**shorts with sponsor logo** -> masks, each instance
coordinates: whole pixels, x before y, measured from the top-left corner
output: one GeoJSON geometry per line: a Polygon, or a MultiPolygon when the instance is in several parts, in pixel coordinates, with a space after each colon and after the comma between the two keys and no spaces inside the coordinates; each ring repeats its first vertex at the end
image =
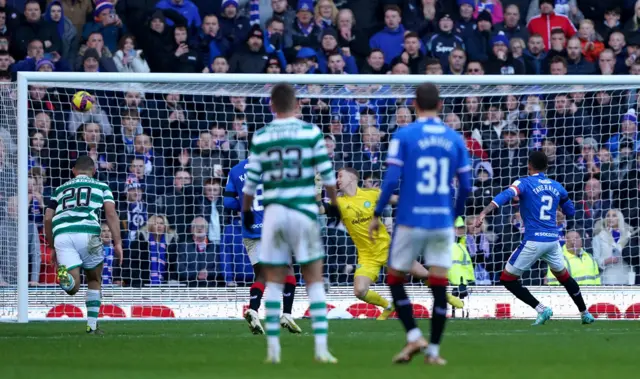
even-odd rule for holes
{"type": "Polygon", "coordinates": [[[271,204],[265,210],[259,252],[259,263],[267,265],[290,265],[294,257],[297,263],[303,265],[324,258],[324,249],[321,242],[319,227],[316,221],[299,211],[277,204],[271,204]]]}
{"type": "Polygon", "coordinates": [[[253,266],[259,263],[259,253],[260,239],[243,238],[243,244],[247,252],[251,265],[253,266]]]}
{"type": "Polygon", "coordinates": [[[104,262],[104,253],[102,241],[99,235],[80,233],[64,233],[56,236],[54,240],[54,244],[57,260],[59,265],[64,265],[70,270],[77,267],[81,267],[87,270],[95,268],[104,262]]]}
{"type": "Polygon", "coordinates": [[[454,232],[453,228],[436,229],[427,229],[411,227],[400,225],[395,230],[392,240],[388,266],[398,271],[405,272],[409,272],[413,265],[414,261],[421,256],[424,257],[426,266],[433,266],[446,268],[450,268],[452,264],[452,258],[454,239],[454,232]]]}
{"type": "Polygon", "coordinates": [[[514,275],[521,276],[523,272],[527,270],[536,262],[541,259],[547,262],[550,269],[554,272],[559,272],[565,269],[565,263],[562,248],[558,241],[544,242],[525,240],[516,249],[509,258],[505,268],[506,271],[514,275]]]}

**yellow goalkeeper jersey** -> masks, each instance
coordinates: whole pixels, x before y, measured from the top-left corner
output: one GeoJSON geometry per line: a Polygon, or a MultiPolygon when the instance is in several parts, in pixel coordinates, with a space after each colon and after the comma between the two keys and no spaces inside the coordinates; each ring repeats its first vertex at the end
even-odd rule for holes
{"type": "Polygon", "coordinates": [[[342,215],[343,222],[357,249],[359,261],[366,260],[382,261],[386,262],[388,255],[388,251],[390,244],[390,236],[385,227],[381,226],[376,239],[374,243],[371,242],[368,235],[368,230],[369,224],[373,217],[374,212],[380,193],[380,189],[366,189],[358,188],[354,196],[341,195],[338,199],[338,206],[342,215]]]}

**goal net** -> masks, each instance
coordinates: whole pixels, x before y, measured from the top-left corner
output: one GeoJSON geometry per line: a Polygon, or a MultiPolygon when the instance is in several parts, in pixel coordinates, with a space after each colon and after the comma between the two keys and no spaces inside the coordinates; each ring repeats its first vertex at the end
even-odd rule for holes
{"type": "MultiPolygon", "coordinates": [[[[386,148],[394,132],[415,120],[412,102],[414,89],[425,77],[284,76],[276,78],[259,75],[102,75],[22,73],[19,82],[1,84],[0,105],[0,320],[16,320],[19,315],[19,299],[28,299],[28,319],[71,319],[86,316],[84,289],[72,298],[57,288],[53,252],[43,238],[43,214],[54,189],[72,176],[71,168],[77,156],[88,155],[96,161],[96,178],[109,184],[117,201],[125,253],[122,266],[113,259],[110,235],[106,227],[101,236],[105,249],[102,318],[240,318],[247,306],[254,273],[243,245],[239,212],[225,205],[224,196],[242,189],[226,189],[230,169],[247,157],[248,139],[273,118],[269,105],[269,88],[281,78],[297,85],[301,118],[320,126],[336,169],[351,167],[358,171],[360,188],[378,188],[385,171],[386,148]],[[89,112],[72,109],[73,94],[87,90],[96,101],[89,112]],[[27,219],[27,227],[20,236],[18,219],[27,219]],[[27,178],[22,193],[18,189],[18,177],[27,178]],[[17,160],[21,145],[26,163],[17,160]]],[[[548,176],[565,185],[576,205],[577,215],[571,220],[558,214],[558,230],[572,274],[582,283],[584,296],[594,312],[616,318],[640,315],[640,278],[639,210],[640,162],[637,110],[639,85],[622,80],[600,83],[579,76],[560,80],[541,77],[428,77],[440,85],[443,102],[441,119],[463,135],[473,161],[473,190],[465,217],[458,225],[450,289],[465,296],[465,309],[451,313],[456,317],[532,317],[536,313],[499,287],[499,272],[520,244],[524,230],[517,201],[504,207],[488,218],[482,228],[473,227],[474,216],[516,178],[527,175],[527,156],[533,150],[543,150],[550,159],[548,176]]],[[[326,250],[325,277],[330,286],[329,303],[334,317],[375,317],[381,311],[353,297],[354,273],[358,266],[357,250],[344,227],[321,217],[319,225],[326,250]]],[[[542,262],[523,275],[523,282],[561,317],[578,316],[542,262]]],[[[432,306],[428,287],[414,279],[409,290],[418,316],[426,317],[432,306]]],[[[305,291],[299,286],[293,317],[303,317],[307,309],[305,291]]],[[[388,207],[383,220],[390,233],[393,229],[395,208],[388,207]]],[[[383,270],[375,288],[388,297],[383,270]]],[[[294,266],[298,283],[302,285],[298,266],[294,266]]]]}

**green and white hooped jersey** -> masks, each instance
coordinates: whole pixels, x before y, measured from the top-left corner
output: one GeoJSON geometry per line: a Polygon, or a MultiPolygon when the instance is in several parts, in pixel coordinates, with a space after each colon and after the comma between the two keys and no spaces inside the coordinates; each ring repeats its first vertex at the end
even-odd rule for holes
{"type": "Polygon", "coordinates": [[[108,185],[99,181],[84,175],[80,175],[75,178],[68,181],[56,189],[51,202],[55,205],[55,213],[52,222],[54,237],[64,233],[82,233],[99,235],[101,231],[100,225],[100,212],[106,202],[114,202],[114,197],[108,185]]]}

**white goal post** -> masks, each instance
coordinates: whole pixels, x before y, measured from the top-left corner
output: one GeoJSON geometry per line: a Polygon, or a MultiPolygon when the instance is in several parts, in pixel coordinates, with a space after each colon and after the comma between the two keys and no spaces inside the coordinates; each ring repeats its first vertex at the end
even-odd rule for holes
{"type": "MultiPolygon", "coordinates": [[[[79,310],[84,311],[84,291],[69,299],[57,287],[29,288],[29,198],[28,194],[30,162],[30,109],[29,88],[33,85],[63,88],[75,91],[133,91],[164,94],[176,92],[189,95],[267,98],[269,94],[269,86],[280,81],[300,86],[315,85],[320,91],[305,91],[301,97],[321,99],[398,99],[393,106],[393,114],[385,115],[395,122],[397,108],[411,108],[407,99],[411,98],[416,85],[427,81],[440,85],[442,97],[456,102],[452,107],[460,107],[458,121],[467,116],[481,123],[485,120],[483,104],[475,111],[467,111],[464,98],[500,98],[498,108],[506,107],[506,99],[512,94],[523,107],[527,96],[534,94],[546,95],[607,92],[614,96],[628,96],[628,91],[640,89],[640,77],[632,76],[475,76],[361,75],[288,75],[244,74],[180,74],[19,72],[17,82],[17,116],[15,128],[17,136],[17,204],[18,216],[16,228],[17,248],[16,283],[3,293],[0,288],[0,321],[16,321],[22,323],[38,319],[73,319],[79,310]],[[51,316],[52,309],[59,306],[60,315],[51,316]],[[373,92],[368,86],[380,86],[373,92]]],[[[242,309],[248,302],[249,286],[243,285],[212,288],[168,287],[131,288],[109,287],[104,289],[103,304],[114,306],[104,314],[112,318],[132,319],[140,317],[194,319],[225,318],[240,318],[242,309]],[[156,306],[159,312],[149,311],[156,306]]],[[[600,305],[599,312],[617,318],[640,316],[640,287],[629,286],[632,276],[639,273],[640,267],[634,267],[636,256],[624,256],[631,268],[625,286],[587,287],[583,290],[587,303],[600,305]]],[[[535,314],[497,285],[478,285],[473,287],[463,314],[469,317],[531,317],[535,314]]],[[[335,308],[335,317],[351,317],[355,314],[350,310],[357,302],[348,283],[333,283],[328,302],[335,308]]],[[[544,301],[559,308],[561,317],[576,317],[577,313],[567,304],[562,287],[536,286],[532,291],[544,301]]],[[[420,309],[431,309],[429,292],[419,283],[409,291],[420,309]]],[[[300,318],[305,312],[304,291],[299,287],[293,315],[300,318]]],[[[615,116],[621,120],[627,112],[628,100],[620,100],[620,109],[615,116]]],[[[330,117],[350,117],[354,115],[331,113],[330,117]]],[[[501,143],[501,139],[488,141],[485,137],[484,144],[501,143]]],[[[500,187],[506,177],[502,176],[495,187],[500,187]]],[[[367,316],[371,310],[367,308],[359,314],[367,316]]],[[[381,293],[388,296],[386,289],[380,284],[381,293]]],[[[510,130],[506,122],[500,129],[510,130]]],[[[579,146],[569,146],[578,152],[579,146]]],[[[636,212],[631,217],[639,217],[640,213],[636,212]]],[[[562,135],[566,140],[572,136],[562,135]]]]}

